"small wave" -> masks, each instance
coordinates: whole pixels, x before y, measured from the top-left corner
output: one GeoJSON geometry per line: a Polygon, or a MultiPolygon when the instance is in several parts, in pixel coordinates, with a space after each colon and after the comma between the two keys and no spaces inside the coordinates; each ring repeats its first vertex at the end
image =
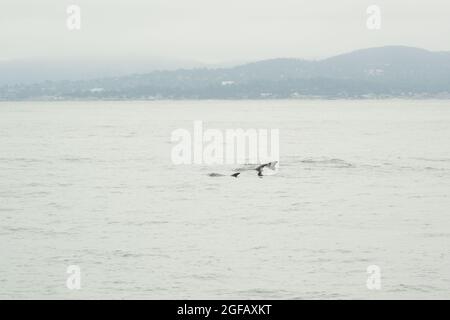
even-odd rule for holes
{"type": "Polygon", "coordinates": [[[428,167],[423,168],[426,170],[441,171],[445,171],[447,170],[443,168],[439,168],[427,166],[428,167]]]}
{"type": "Polygon", "coordinates": [[[18,162],[33,163],[37,163],[48,162],[47,160],[32,158],[10,158],[0,157],[0,162],[18,162]]]}
{"type": "Polygon", "coordinates": [[[410,159],[413,159],[422,161],[435,162],[450,162],[450,158],[446,158],[436,159],[429,158],[428,158],[415,157],[410,159]]]}
{"type": "Polygon", "coordinates": [[[429,292],[433,292],[437,290],[437,288],[433,286],[427,285],[416,286],[412,285],[403,284],[399,284],[397,287],[391,290],[393,292],[410,292],[412,291],[425,293],[429,292]]]}
{"type": "Polygon", "coordinates": [[[144,256],[144,254],[134,253],[129,251],[119,250],[115,250],[111,253],[113,253],[113,255],[125,258],[138,258],[144,256]]]}
{"type": "Polygon", "coordinates": [[[154,220],[152,221],[110,221],[106,223],[109,225],[117,225],[136,226],[146,226],[167,224],[170,222],[166,220],[154,220]]]}
{"type": "Polygon", "coordinates": [[[424,237],[431,238],[450,238],[450,233],[423,233],[424,237]]]}
{"type": "Polygon", "coordinates": [[[60,160],[68,162],[85,162],[93,160],[90,158],[78,158],[68,157],[64,157],[66,158],[61,158],[60,160]]]}
{"type": "Polygon", "coordinates": [[[49,236],[68,235],[69,233],[70,232],[53,230],[43,228],[33,227],[10,226],[3,226],[0,230],[0,234],[14,234],[21,233],[19,234],[26,233],[49,236]]]}
{"type": "Polygon", "coordinates": [[[448,171],[448,169],[444,168],[440,168],[429,166],[424,167],[420,166],[406,166],[402,165],[404,166],[398,166],[399,169],[404,170],[408,170],[419,171],[417,170],[424,171],[448,171]]]}

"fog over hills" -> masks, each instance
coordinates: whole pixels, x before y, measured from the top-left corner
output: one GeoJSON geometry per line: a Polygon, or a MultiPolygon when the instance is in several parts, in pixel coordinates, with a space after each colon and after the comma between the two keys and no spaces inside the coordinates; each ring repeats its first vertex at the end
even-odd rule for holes
{"type": "Polygon", "coordinates": [[[26,100],[117,99],[259,99],[306,98],[378,98],[401,97],[430,98],[450,98],[450,52],[433,52],[417,48],[398,46],[389,46],[360,50],[317,61],[284,58],[260,61],[227,68],[200,68],[159,71],[125,76],[105,77],[100,79],[76,81],[48,81],[35,84],[12,85],[0,87],[0,100],[26,100]]]}
{"type": "Polygon", "coordinates": [[[144,58],[140,57],[127,60],[114,58],[106,59],[90,59],[86,58],[68,59],[60,59],[58,60],[45,58],[29,59],[8,60],[4,61],[0,60],[0,86],[6,85],[25,84],[29,84],[46,81],[81,80],[89,80],[104,77],[108,77],[123,76],[136,73],[151,72],[157,70],[174,70],[182,68],[194,68],[205,67],[205,64],[193,61],[182,61],[169,59],[153,58],[144,58]]]}

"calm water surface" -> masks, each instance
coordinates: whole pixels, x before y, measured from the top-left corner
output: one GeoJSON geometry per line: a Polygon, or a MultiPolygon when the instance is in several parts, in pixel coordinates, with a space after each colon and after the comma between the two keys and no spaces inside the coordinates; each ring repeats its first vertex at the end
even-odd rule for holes
{"type": "Polygon", "coordinates": [[[450,101],[208,101],[190,102],[54,102],[0,103],[0,298],[88,298],[188,298],[192,299],[217,298],[320,299],[343,298],[379,299],[450,298],[450,101]],[[251,173],[237,179],[208,177],[209,172],[230,172],[231,166],[172,165],[170,133],[177,128],[192,129],[194,120],[202,120],[206,128],[272,128],[280,130],[280,172],[276,175],[260,179],[251,173]],[[69,265],[81,266],[82,289],[71,291],[66,288],[66,270],[69,265]],[[368,290],[366,268],[374,264],[381,268],[382,288],[377,291],[368,290]]]}

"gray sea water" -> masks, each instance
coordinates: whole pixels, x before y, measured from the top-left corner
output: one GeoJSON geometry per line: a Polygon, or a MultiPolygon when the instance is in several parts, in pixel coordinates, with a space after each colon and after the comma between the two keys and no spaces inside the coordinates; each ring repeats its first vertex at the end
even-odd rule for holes
{"type": "Polygon", "coordinates": [[[377,299],[450,298],[450,101],[388,101],[240,101],[126,102],[52,102],[0,103],[0,298],[129,299],[133,298],[246,299],[377,299]],[[228,172],[232,167],[192,165],[174,166],[171,160],[171,132],[178,128],[192,129],[194,120],[202,120],[207,128],[276,128],[280,130],[280,169],[277,175],[261,178],[246,174],[237,179],[208,177],[209,172],[228,172]],[[81,267],[81,290],[69,290],[66,286],[68,265],[81,267]],[[369,265],[379,266],[381,273],[381,290],[369,290],[366,285],[369,265]]]}

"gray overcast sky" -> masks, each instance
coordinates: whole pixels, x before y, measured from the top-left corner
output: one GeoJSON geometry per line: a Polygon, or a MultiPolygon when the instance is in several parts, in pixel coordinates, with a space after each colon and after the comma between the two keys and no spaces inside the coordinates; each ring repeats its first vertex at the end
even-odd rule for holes
{"type": "Polygon", "coordinates": [[[0,59],[69,58],[123,59],[148,57],[197,61],[211,63],[255,60],[278,57],[320,58],[361,48],[388,45],[408,45],[434,50],[450,50],[450,0],[341,0],[337,1],[327,0],[97,0],[1,0],[0,17],[0,59]],[[82,12],[82,30],[69,32],[66,27],[66,9],[69,4],[80,5],[82,12]],[[382,10],[382,30],[375,31],[366,29],[367,6],[377,4],[382,10]]]}

